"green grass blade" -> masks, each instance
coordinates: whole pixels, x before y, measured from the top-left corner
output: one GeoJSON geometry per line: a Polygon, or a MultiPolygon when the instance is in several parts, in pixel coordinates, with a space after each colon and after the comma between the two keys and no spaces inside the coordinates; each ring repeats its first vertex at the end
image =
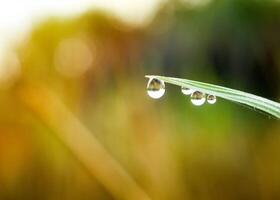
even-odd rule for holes
{"type": "Polygon", "coordinates": [[[203,92],[207,94],[211,94],[224,99],[243,104],[250,106],[250,107],[258,109],[274,116],[279,119],[280,117],[280,104],[278,103],[265,98],[248,93],[237,90],[224,87],[212,84],[205,83],[186,79],[175,78],[173,77],[168,77],[153,75],[148,75],[144,77],[151,78],[155,78],[163,81],[167,83],[173,84],[182,87],[184,87],[196,90],[203,92]]]}

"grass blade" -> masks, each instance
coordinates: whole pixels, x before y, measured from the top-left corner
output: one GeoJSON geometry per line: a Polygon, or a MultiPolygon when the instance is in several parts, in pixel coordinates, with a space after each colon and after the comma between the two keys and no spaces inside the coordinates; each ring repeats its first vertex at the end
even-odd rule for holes
{"type": "Polygon", "coordinates": [[[144,77],[151,78],[155,78],[163,81],[167,83],[173,84],[181,87],[185,87],[203,92],[207,94],[211,94],[221,98],[246,105],[260,110],[264,112],[272,115],[279,119],[280,117],[280,104],[276,102],[270,100],[256,95],[233,89],[211,84],[185,79],[170,77],[161,76],[153,75],[147,75],[144,77]]]}

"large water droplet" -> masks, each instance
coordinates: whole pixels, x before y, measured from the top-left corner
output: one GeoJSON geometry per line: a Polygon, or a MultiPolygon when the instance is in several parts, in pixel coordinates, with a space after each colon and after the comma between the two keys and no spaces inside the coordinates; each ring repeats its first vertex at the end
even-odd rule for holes
{"type": "Polygon", "coordinates": [[[208,95],[207,98],[207,102],[210,104],[215,104],[217,99],[216,100],[216,96],[212,95],[208,95]]]}
{"type": "Polygon", "coordinates": [[[147,88],[147,92],[150,97],[156,99],[160,98],[164,95],[165,91],[165,86],[164,82],[158,79],[152,78],[148,81],[147,88]]]}
{"type": "Polygon", "coordinates": [[[194,90],[189,88],[183,87],[182,86],[181,90],[184,95],[191,95],[194,91],[194,90]]]}
{"type": "Polygon", "coordinates": [[[192,93],[191,97],[191,101],[193,105],[200,106],[204,104],[206,100],[205,95],[204,93],[197,91],[196,91],[192,93]]]}

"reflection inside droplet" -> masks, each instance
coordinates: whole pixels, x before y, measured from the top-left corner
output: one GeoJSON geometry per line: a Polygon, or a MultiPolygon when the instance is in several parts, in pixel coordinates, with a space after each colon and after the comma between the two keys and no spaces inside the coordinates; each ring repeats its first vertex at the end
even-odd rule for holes
{"type": "Polygon", "coordinates": [[[189,88],[183,87],[182,86],[181,90],[184,95],[191,95],[194,91],[194,90],[189,88]]]}
{"type": "Polygon", "coordinates": [[[192,104],[196,106],[200,106],[204,104],[206,100],[205,95],[204,93],[197,91],[196,91],[192,93],[191,96],[191,100],[192,104]]]}
{"type": "Polygon", "coordinates": [[[164,82],[158,79],[152,78],[151,78],[148,83],[147,86],[147,94],[152,98],[156,99],[160,98],[164,95],[165,91],[165,86],[164,82]]]}
{"type": "Polygon", "coordinates": [[[212,95],[208,95],[207,98],[207,102],[210,104],[215,104],[217,99],[216,100],[216,96],[212,95]]]}

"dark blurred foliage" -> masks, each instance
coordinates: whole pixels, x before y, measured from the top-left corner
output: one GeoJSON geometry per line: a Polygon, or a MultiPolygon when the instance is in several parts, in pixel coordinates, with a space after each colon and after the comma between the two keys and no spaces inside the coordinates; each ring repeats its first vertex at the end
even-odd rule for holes
{"type": "MultiPolygon", "coordinates": [[[[58,132],[47,125],[43,118],[37,117],[36,112],[25,107],[16,95],[18,88],[27,83],[34,86],[44,85],[54,92],[59,100],[81,121],[149,196],[153,199],[280,199],[280,173],[280,125],[278,120],[235,104],[219,99],[216,104],[197,107],[191,105],[188,98],[182,96],[179,88],[167,85],[166,95],[162,99],[155,101],[147,97],[145,89],[146,85],[145,74],[157,74],[191,79],[223,85],[253,93],[278,101],[280,96],[280,3],[275,1],[239,0],[216,0],[204,6],[192,7],[181,1],[170,1],[162,5],[152,22],[144,26],[129,25],[102,11],[92,11],[76,18],[50,18],[43,23],[35,26],[29,36],[15,50],[21,66],[20,74],[12,80],[13,84],[0,90],[0,199],[114,199],[113,195],[99,179],[91,175],[71,152],[56,136],[58,132]]],[[[47,103],[41,108],[48,109],[47,103]]],[[[87,152],[93,156],[96,152],[87,152]]]]}
{"type": "Polygon", "coordinates": [[[161,47],[162,62],[161,62],[167,74],[171,74],[177,76],[194,76],[201,77],[201,73],[207,71],[214,74],[226,84],[254,92],[267,97],[274,98],[279,97],[279,53],[280,41],[278,36],[280,32],[280,7],[278,2],[248,0],[226,1],[217,0],[213,2],[208,6],[198,9],[189,9],[180,4],[176,6],[171,3],[163,8],[151,26],[153,36],[151,44],[156,48],[161,47]]]}

